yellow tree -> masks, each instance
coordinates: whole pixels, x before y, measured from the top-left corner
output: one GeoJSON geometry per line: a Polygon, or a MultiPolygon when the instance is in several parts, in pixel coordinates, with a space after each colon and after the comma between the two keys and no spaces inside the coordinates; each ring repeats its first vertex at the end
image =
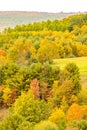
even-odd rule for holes
{"type": "Polygon", "coordinates": [[[5,87],[3,91],[3,94],[2,99],[5,106],[7,107],[11,105],[11,89],[7,87],[5,87]]]}
{"type": "Polygon", "coordinates": [[[40,48],[38,50],[37,55],[38,59],[42,62],[43,62],[47,61],[52,62],[53,59],[55,58],[59,58],[58,52],[58,48],[56,43],[52,41],[49,41],[48,39],[44,39],[41,41],[40,48]]]}
{"type": "Polygon", "coordinates": [[[66,120],[64,112],[60,109],[56,108],[55,108],[50,116],[48,120],[56,124],[60,130],[65,130],[66,126],[66,120]]]}

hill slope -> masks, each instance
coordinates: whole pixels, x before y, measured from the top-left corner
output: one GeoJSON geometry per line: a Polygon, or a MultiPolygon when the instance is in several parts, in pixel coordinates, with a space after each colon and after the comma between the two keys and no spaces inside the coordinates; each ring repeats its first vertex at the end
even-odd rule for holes
{"type": "Polygon", "coordinates": [[[1,31],[5,28],[11,26],[9,27],[13,27],[20,24],[25,24],[35,22],[41,21],[45,21],[49,19],[51,20],[58,19],[62,19],[71,15],[73,14],[71,13],[51,13],[37,12],[24,12],[20,11],[22,12],[14,11],[16,12],[12,11],[8,12],[9,11],[4,11],[0,12],[0,31],[1,31]]]}

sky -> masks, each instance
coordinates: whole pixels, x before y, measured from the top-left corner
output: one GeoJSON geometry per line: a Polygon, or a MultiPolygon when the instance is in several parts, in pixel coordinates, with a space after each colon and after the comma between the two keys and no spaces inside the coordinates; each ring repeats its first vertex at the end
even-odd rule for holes
{"type": "Polygon", "coordinates": [[[87,0],[0,0],[0,11],[31,11],[46,12],[59,12],[63,11],[64,12],[86,12],[87,10],[87,0]]]}

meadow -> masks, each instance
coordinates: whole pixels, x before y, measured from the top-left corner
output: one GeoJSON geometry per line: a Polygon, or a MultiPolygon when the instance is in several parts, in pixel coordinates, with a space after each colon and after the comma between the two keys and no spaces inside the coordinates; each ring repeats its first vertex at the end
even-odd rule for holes
{"type": "Polygon", "coordinates": [[[59,66],[62,70],[64,68],[66,64],[71,63],[77,63],[75,64],[79,67],[80,75],[83,76],[87,76],[87,57],[77,57],[75,58],[71,58],[59,59],[55,59],[53,62],[54,67],[55,66],[59,66]]]}
{"type": "Polygon", "coordinates": [[[55,59],[53,62],[54,67],[55,66],[59,66],[62,70],[64,68],[66,64],[71,63],[75,63],[79,68],[80,75],[81,81],[82,86],[83,86],[87,87],[87,57],[78,57],[74,58],[69,58],[59,59],[55,59]]]}

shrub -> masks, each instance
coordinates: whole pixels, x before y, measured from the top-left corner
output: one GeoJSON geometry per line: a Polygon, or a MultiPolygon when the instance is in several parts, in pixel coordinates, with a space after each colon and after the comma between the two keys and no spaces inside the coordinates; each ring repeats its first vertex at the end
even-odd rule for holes
{"type": "Polygon", "coordinates": [[[53,122],[58,126],[59,130],[65,130],[66,126],[65,116],[64,112],[60,109],[56,108],[53,112],[49,118],[50,121],[53,122]]]}
{"type": "Polygon", "coordinates": [[[25,121],[20,125],[19,126],[17,130],[33,130],[33,126],[32,123],[28,122],[29,121],[25,121]]]}
{"type": "Polygon", "coordinates": [[[35,126],[34,130],[58,130],[58,127],[56,126],[57,125],[49,121],[44,121],[42,122],[41,122],[35,126]]]}
{"type": "Polygon", "coordinates": [[[80,122],[76,120],[71,120],[73,121],[69,121],[67,125],[71,128],[77,128],[79,126],[80,122]]]}
{"type": "Polygon", "coordinates": [[[77,128],[79,130],[87,130],[87,121],[85,120],[81,121],[73,120],[69,122],[68,121],[68,125],[70,129],[73,128],[77,128]]]}
{"type": "Polygon", "coordinates": [[[83,120],[79,125],[79,127],[78,125],[79,129],[83,130],[87,130],[87,120],[83,120]]]}
{"type": "Polygon", "coordinates": [[[12,114],[14,115],[9,115],[0,125],[0,130],[16,130],[18,127],[25,119],[21,116],[17,114],[12,114]]]}
{"type": "Polygon", "coordinates": [[[84,87],[82,87],[80,93],[78,95],[78,101],[80,105],[87,105],[87,89],[84,87]]]}

